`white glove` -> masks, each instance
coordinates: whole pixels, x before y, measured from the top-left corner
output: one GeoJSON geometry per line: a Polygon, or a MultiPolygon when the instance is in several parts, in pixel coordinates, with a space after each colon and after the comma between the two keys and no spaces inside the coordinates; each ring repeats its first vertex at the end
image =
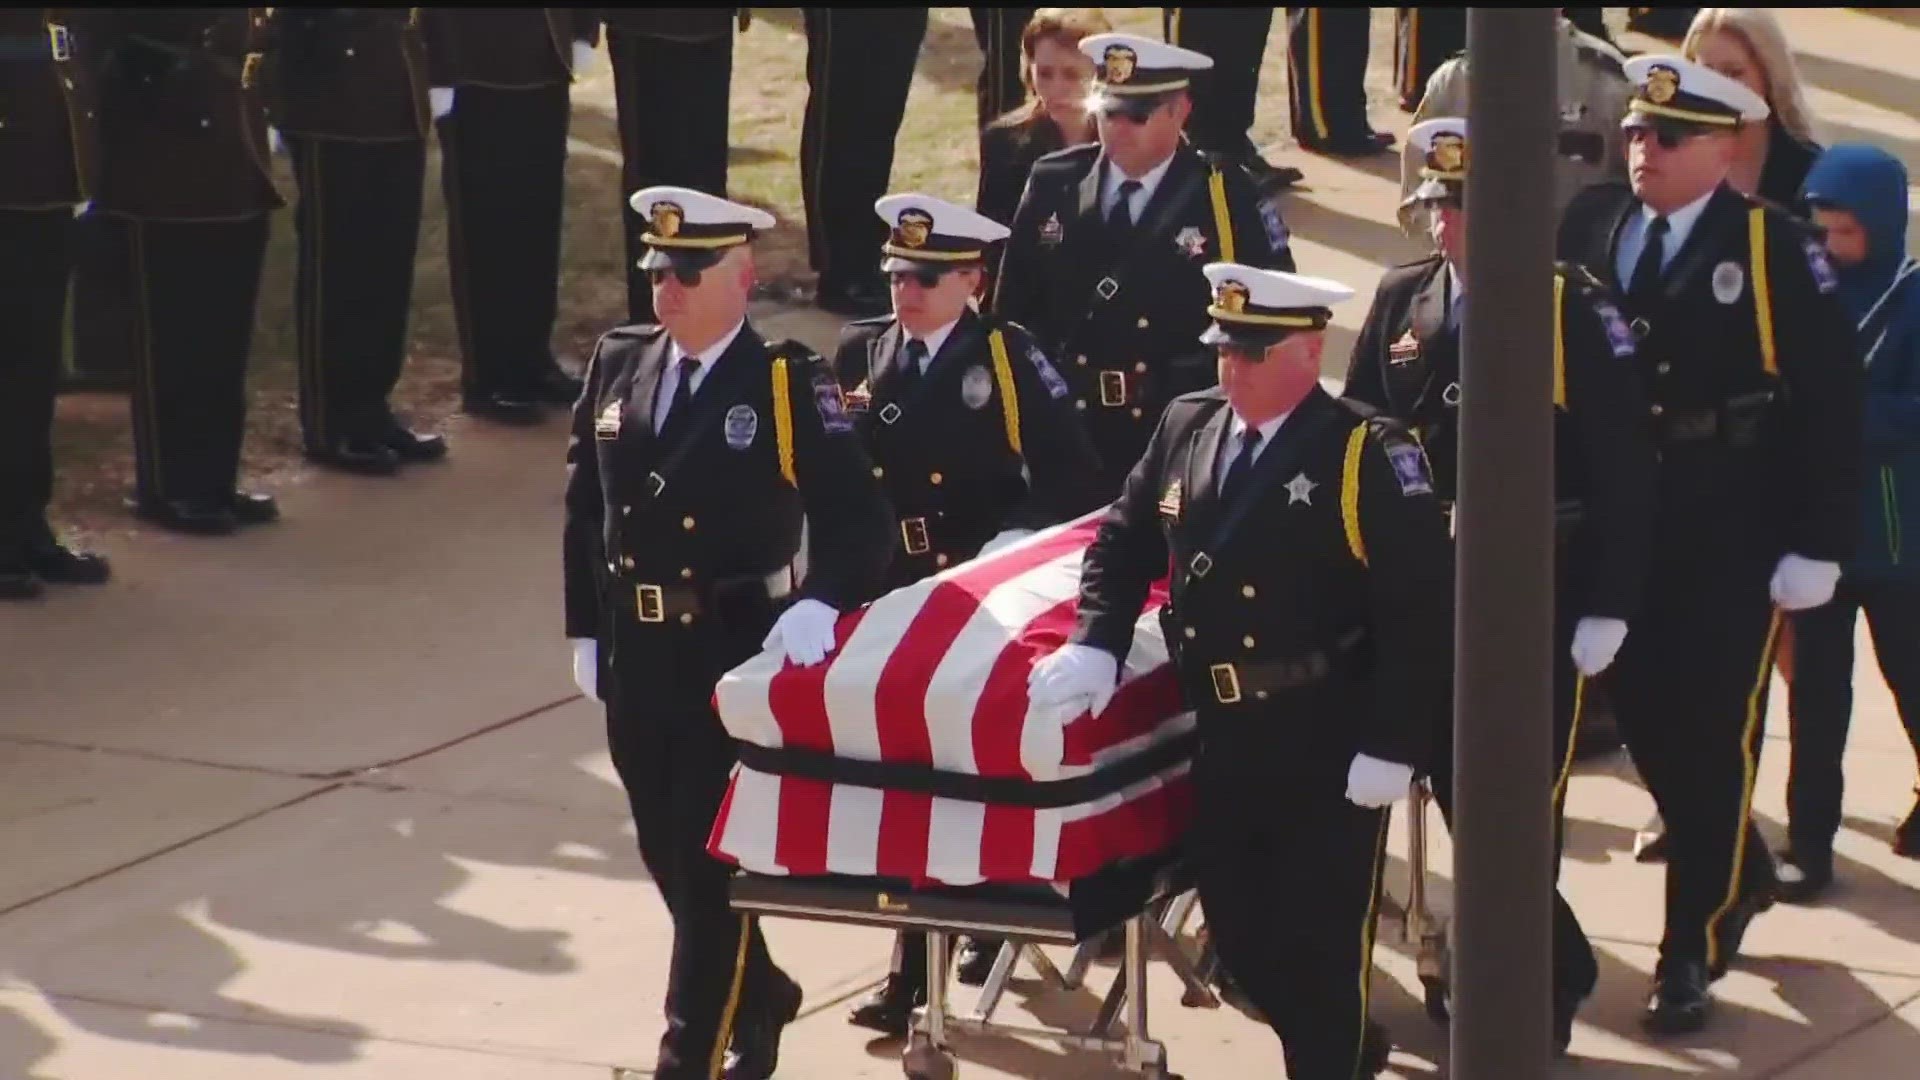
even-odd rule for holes
{"type": "Polygon", "coordinates": [[[1082,710],[1096,716],[1105,710],[1117,689],[1118,661],[1109,651],[1082,644],[1070,644],[1055,652],[1034,666],[1029,675],[1028,684],[1030,702],[1038,708],[1049,709],[1072,705],[1070,715],[1078,716],[1082,710]]]}
{"type": "Polygon", "coordinates": [[[977,554],[975,558],[982,558],[1011,545],[1028,536],[1032,535],[1033,529],[1007,529],[999,533],[986,543],[977,554]]]}
{"type": "Polygon", "coordinates": [[[801,599],[780,616],[763,642],[763,650],[783,650],[788,660],[800,666],[811,666],[824,660],[835,649],[835,631],[840,612],[820,601],[813,599],[801,599]]]}
{"type": "Polygon", "coordinates": [[[1841,567],[1837,563],[1811,560],[1789,553],[1781,559],[1771,580],[1770,590],[1773,601],[1784,611],[1798,611],[1820,606],[1832,599],[1841,574],[1841,567]]]}
{"type": "Polygon", "coordinates": [[[1576,624],[1570,650],[1574,665],[1581,675],[1590,677],[1598,675],[1610,666],[1628,633],[1628,624],[1623,620],[1601,617],[1583,617],[1576,624]]]}
{"type": "Polygon", "coordinates": [[[584,72],[593,65],[597,49],[591,44],[581,39],[574,39],[572,43],[572,73],[577,76],[584,72]]]}
{"type": "Polygon", "coordinates": [[[1381,760],[1362,753],[1356,755],[1351,764],[1348,779],[1347,799],[1358,806],[1375,809],[1389,806],[1408,795],[1413,776],[1411,767],[1404,764],[1381,760]]]}
{"type": "Polygon", "coordinates": [[[597,640],[589,638],[570,639],[573,651],[572,672],[575,683],[585,696],[596,701],[600,700],[597,690],[598,666],[597,640]]]}
{"type": "Polygon", "coordinates": [[[451,87],[430,87],[429,92],[429,102],[432,119],[437,120],[443,118],[453,110],[455,97],[455,90],[451,87]]]}
{"type": "Polygon", "coordinates": [[[73,208],[73,217],[77,219],[87,213],[91,205],[90,200],[84,200],[75,204],[73,208]]]}
{"type": "Polygon", "coordinates": [[[267,129],[267,133],[270,155],[277,156],[283,153],[284,145],[277,128],[270,125],[267,129]]]}

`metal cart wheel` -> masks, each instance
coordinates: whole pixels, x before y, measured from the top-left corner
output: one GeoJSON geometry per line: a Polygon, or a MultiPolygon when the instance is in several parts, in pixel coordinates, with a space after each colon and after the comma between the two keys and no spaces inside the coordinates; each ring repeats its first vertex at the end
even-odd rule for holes
{"type": "Polygon", "coordinates": [[[955,1061],[951,1055],[936,1048],[930,1038],[923,1033],[914,1033],[902,1055],[903,1072],[907,1080],[955,1080],[957,1069],[955,1061]]]}

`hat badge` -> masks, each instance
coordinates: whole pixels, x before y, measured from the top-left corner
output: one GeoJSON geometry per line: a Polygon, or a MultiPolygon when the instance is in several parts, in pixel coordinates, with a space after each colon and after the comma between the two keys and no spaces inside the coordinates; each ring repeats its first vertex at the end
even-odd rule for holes
{"type": "Polygon", "coordinates": [[[901,212],[898,218],[898,234],[901,245],[911,248],[921,248],[927,244],[932,230],[933,222],[932,216],[923,210],[911,208],[901,212]]]}
{"type": "Polygon", "coordinates": [[[1646,99],[1656,104],[1666,104],[1676,96],[1680,87],[1680,72],[1674,68],[1666,65],[1654,65],[1647,72],[1646,99]]]}
{"type": "Polygon", "coordinates": [[[662,238],[671,238],[679,232],[684,216],[683,208],[674,203],[664,201],[655,203],[651,208],[649,230],[655,235],[662,238]]]}
{"type": "Polygon", "coordinates": [[[1233,314],[1239,314],[1243,312],[1250,296],[1248,286],[1236,280],[1221,281],[1216,290],[1216,305],[1224,311],[1233,314]]]}
{"type": "Polygon", "coordinates": [[[1465,137],[1457,133],[1447,132],[1435,136],[1432,142],[1431,150],[1432,162],[1435,168],[1448,172],[1460,172],[1466,167],[1467,145],[1465,137]]]}
{"type": "Polygon", "coordinates": [[[1105,81],[1110,84],[1124,84],[1130,80],[1136,68],[1137,62],[1137,53],[1133,48],[1122,45],[1110,45],[1104,50],[1103,65],[1105,81]]]}

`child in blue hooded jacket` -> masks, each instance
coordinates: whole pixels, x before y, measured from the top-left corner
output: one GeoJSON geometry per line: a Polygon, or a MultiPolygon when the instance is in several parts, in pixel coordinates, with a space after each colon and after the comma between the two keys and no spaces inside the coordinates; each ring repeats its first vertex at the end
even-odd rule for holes
{"type": "MultiPolygon", "coordinates": [[[[1843,753],[1851,715],[1855,619],[1865,611],[1878,662],[1920,761],[1920,263],[1907,256],[1908,176],[1901,162],[1878,147],[1853,144],[1831,147],[1815,162],[1801,190],[1816,223],[1825,229],[1843,300],[1857,321],[1867,370],[1863,452],[1867,458],[1859,548],[1830,603],[1794,615],[1795,669],[1791,685],[1792,761],[1788,790],[1790,847],[1782,856],[1781,891],[1790,900],[1808,900],[1832,883],[1832,844],[1840,824],[1843,753]]],[[[1920,802],[1895,832],[1894,851],[1909,858],[1920,858],[1920,802]]]]}

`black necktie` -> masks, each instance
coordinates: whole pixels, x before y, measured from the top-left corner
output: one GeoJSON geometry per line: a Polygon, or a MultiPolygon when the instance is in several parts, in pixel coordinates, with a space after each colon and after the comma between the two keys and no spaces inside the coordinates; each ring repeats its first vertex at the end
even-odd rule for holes
{"type": "Polygon", "coordinates": [[[1240,452],[1230,465],[1221,488],[1220,496],[1222,505],[1231,505],[1244,487],[1253,467],[1255,454],[1262,440],[1262,435],[1259,429],[1249,427],[1242,434],[1240,440],[1240,452]]]}
{"type": "Polygon", "coordinates": [[[699,358],[692,356],[683,356],[677,363],[678,380],[661,425],[659,433],[661,439],[668,440],[670,435],[677,433],[676,424],[683,420],[690,405],[693,394],[692,381],[700,366],[699,358]]]}
{"type": "Polygon", "coordinates": [[[904,360],[901,367],[900,388],[902,396],[916,388],[924,372],[922,368],[928,353],[928,347],[925,341],[917,338],[910,338],[906,343],[904,349],[904,360]]]}
{"type": "Polygon", "coordinates": [[[1629,286],[1629,298],[1637,302],[1645,301],[1657,296],[1663,279],[1664,241],[1671,225],[1665,216],[1657,216],[1648,225],[1643,249],[1636,263],[1629,286]]]}
{"type": "Polygon", "coordinates": [[[1129,234],[1134,224],[1131,203],[1132,197],[1143,187],[1139,181],[1129,179],[1123,181],[1119,186],[1115,201],[1108,214],[1107,227],[1115,237],[1124,237],[1129,234]]]}

